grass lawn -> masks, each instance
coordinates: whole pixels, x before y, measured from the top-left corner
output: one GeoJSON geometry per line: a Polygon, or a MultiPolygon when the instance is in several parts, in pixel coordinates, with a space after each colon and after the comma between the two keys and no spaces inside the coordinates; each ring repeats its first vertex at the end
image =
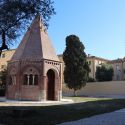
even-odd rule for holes
{"type": "Polygon", "coordinates": [[[102,98],[88,97],[63,97],[66,99],[71,99],[75,102],[77,103],[82,102],[94,101],[103,100],[109,100],[113,98],[102,98]]]}
{"type": "Polygon", "coordinates": [[[79,119],[88,117],[99,114],[109,112],[123,108],[125,108],[125,99],[111,99],[93,98],[74,97],[71,97],[74,101],[75,99],[77,103],[64,105],[48,106],[41,106],[35,107],[37,106],[31,107],[0,107],[0,123],[4,123],[6,125],[55,125],[55,124],[64,122],[68,121],[77,120],[79,119]]]}

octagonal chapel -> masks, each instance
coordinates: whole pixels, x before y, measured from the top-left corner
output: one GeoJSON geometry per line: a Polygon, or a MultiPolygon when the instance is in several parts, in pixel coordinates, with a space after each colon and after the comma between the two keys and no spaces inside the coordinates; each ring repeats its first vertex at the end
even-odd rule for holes
{"type": "Polygon", "coordinates": [[[40,16],[37,16],[34,20],[31,25],[28,29],[21,42],[10,61],[8,63],[8,72],[6,94],[7,99],[18,100],[35,100],[33,101],[58,100],[58,102],[61,98],[61,70],[62,65],[57,56],[51,42],[45,29],[41,21],[41,20],[40,16]]]}

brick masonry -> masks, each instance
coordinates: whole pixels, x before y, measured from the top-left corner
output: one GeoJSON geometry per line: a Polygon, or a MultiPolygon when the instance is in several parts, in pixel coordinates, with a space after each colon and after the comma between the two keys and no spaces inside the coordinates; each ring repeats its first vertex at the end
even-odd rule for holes
{"type": "Polygon", "coordinates": [[[52,96],[51,95],[47,95],[48,91],[50,91],[47,86],[52,84],[53,83],[47,82],[52,80],[48,78],[47,74],[50,70],[54,72],[54,94],[53,92],[54,98],[51,100],[56,100],[56,101],[61,99],[61,94],[62,84],[61,86],[62,80],[62,64],[59,60],[51,43],[50,39],[49,39],[47,34],[44,29],[44,27],[41,22],[41,20],[39,16],[37,16],[31,25],[16,51],[11,59],[8,63],[8,68],[7,87],[6,96],[8,99],[19,100],[26,100],[43,101],[48,100],[48,96],[52,96]],[[35,75],[37,76],[38,84],[34,86],[35,75]],[[26,85],[23,83],[27,83],[26,85]]]}

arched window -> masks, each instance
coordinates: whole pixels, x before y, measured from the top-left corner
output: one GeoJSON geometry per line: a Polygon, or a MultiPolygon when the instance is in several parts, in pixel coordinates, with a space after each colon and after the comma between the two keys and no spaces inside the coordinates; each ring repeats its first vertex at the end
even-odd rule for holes
{"type": "Polygon", "coordinates": [[[29,85],[33,85],[33,75],[31,73],[29,76],[29,85]]]}
{"type": "Polygon", "coordinates": [[[38,85],[38,75],[35,75],[34,81],[34,85],[38,85]]]}
{"type": "Polygon", "coordinates": [[[24,83],[22,84],[27,85],[38,85],[38,75],[29,74],[31,75],[29,75],[25,74],[24,77],[24,83]]]}
{"type": "Polygon", "coordinates": [[[29,68],[24,72],[23,79],[23,84],[26,85],[38,85],[38,73],[36,69],[34,68],[29,68]]]}

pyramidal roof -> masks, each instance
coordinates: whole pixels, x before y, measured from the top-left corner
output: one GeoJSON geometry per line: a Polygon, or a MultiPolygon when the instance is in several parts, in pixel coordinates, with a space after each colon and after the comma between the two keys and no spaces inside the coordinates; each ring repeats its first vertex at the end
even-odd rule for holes
{"type": "Polygon", "coordinates": [[[14,54],[11,60],[22,60],[29,59],[34,60],[47,59],[56,61],[60,61],[59,60],[52,45],[51,41],[48,36],[47,31],[46,33],[45,28],[42,23],[41,20],[40,16],[36,16],[36,17],[29,28],[28,29],[21,42],[14,54]]]}

